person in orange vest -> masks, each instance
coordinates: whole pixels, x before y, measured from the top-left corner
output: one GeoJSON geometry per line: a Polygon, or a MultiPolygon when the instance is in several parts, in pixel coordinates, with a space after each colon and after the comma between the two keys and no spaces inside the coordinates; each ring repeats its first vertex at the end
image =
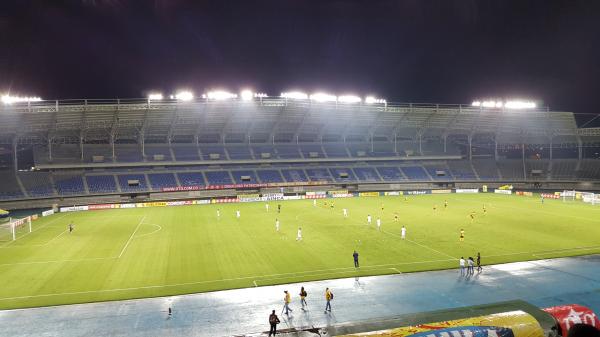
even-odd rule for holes
{"type": "Polygon", "coordinates": [[[333,300],[333,293],[328,289],[330,288],[326,288],[325,295],[326,302],[325,313],[327,313],[327,311],[331,312],[331,300],[333,300]]]}

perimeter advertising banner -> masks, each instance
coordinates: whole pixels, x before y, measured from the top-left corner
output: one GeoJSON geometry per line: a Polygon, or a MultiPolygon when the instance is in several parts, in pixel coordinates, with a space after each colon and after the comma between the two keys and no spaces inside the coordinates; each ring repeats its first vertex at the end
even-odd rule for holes
{"type": "Polygon", "coordinates": [[[522,311],[513,311],[502,313],[489,315],[455,320],[404,327],[388,330],[346,335],[355,337],[362,336],[401,337],[443,337],[460,336],[483,337],[544,337],[543,331],[540,325],[534,317],[522,311]]]}
{"type": "Polygon", "coordinates": [[[473,189],[455,189],[456,193],[479,193],[479,189],[475,188],[473,189]]]}
{"type": "Polygon", "coordinates": [[[452,190],[448,189],[439,189],[437,190],[431,190],[431,194],[448,194],[452,193],[452,190]]]}
{"type": "Polygon", "coordinates": [[[560,199],[560,195],[558,194],[542,193],[541,192],[541,197],[551,199],[560,199]]]}
{"type": "Polygon", "coordinates": [[[314,181],[312,182],[299,182],[277,183],[265,183],[243,184],[212,185],[204,186],[191,186],[169,187],[162,188],[161,192],[193,191],[204,190],[219,190],[226,189],[249,188],[281,187],[296,186],[313,186],[324,185],[328,183],[324,181],[314,181]]]}
{"type": "Polygon", "coordinates": [[[515,194],[519,196],[525,196],[532,197],[533,195],[533,193],[532,192],[524,191],[516,191],[515,194]]]}
{"type": "Polygon", "coordinates": [[[495,188],[494,193],[499,194],[511,195],[512,194],[512,190],[500,189],[496,189],[495,188]]]}
{"type": "Polygon", "coordinates": [[[562,335],[566,336],[569,330],[574,324],[581,323],[591,325],[597,328],[600,328],[600,322],[597,316],[590,308],[576,304],[568,304],[570,305],[557,306],[541,309],[552,315],[560,325],[562,331],[562,335]]]}
{"type": "Polygon", "coordinates": [[[359,192],[359,196],[362,197],[376,197],[380,196],[380,193],[378,192],[359,192]]]}

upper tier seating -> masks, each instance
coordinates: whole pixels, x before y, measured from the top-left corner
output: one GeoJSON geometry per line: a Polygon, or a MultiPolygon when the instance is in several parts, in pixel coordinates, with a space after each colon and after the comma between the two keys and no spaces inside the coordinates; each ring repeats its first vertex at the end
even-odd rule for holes
{"type": "Polygon", "coordinates": [[[156,190],[160,190],[167,187],[177,187],[177,182],[173,173],[149,173],[148,178],[152,189],[156,190]]]}
{"type": "Polygon", "coordinates": [[[353,170],[358,180],[362,182],[377,182],[381,181],[375,169],[370,167],[355,167],[353,170]]]}
{"type": "Polygon", "coordinates": [[[256,172],[260,181],[263,183],[275,183],[284,182],[284,180],[280,171],[278,170],[257,170],[256,172]]]}
{"type": "Polygon", "coordinates": [[[86,193],[84,185],[83,178],[81,174],[76,175],[66,174],[54,174],[55,187],[59,195],[80,195],[86,193]]]}
{"type": "Polygon", "coordinates": [[[117,192],[117,188],[114,175],[89,175],[85,177],[87,182],[90,193],[110,193],[117,192]]]}
{"type": "Polygon", "coordinates": [[[281,171],[282,175],[287,182],[308,182],[309,180],[305,172],[301,169],[282,169],[281,171]]]}
{"type": "Polygon", "coordinates": [[[209,185],[220,185],[233,184],[233,181],[232,181],[228,171],[208,171],[206,172],[205,173],[206,179],[209,185]]]}
{"type": "Polygon", "coordinates": [[[402,173],[398,167],[391,167],[393,166],[387,167],[382,166],[380,167],[376,167],[377,170],[381,176],[384,180],[385,181],[400,181],[407,180],[407,179],[402,173]]]}
{"type": "Polygon", "coordinates": [[[146,178],[144,174],[125,174],[123,175],[117,175],[121,191],[126,192],[133,192],[144,191],[148,190],[148,185],[146,181],[146,178]],[[140,182],[138,186],[130,186],[128,182],[131,181],[136,181],[140,182]]]}
{"type": "Polygon", "coordinates": [[[179,179],[181,186],[205,186],[206,184],[203,174],[200,172],[178,172],[177,175],[179,179]]]}
{"type": "Polygon", "coordinates": [[[19,173],[19,176],[22,183],[27,192],[30,197],[44,197],[51,196],[55,194],[49,172],[29,172],[25,173],[19,173]]]}
{"type": "Polygon", "coordinates": [[[254,172],[255,171],[249,170],[235,170],[231,171],[231,173],[235,181],[235,183],[240,184],[253,184],[258,183],[258,181],[254,172]],[[246,177],[250,179],[248,180],[244,180],[243,177],[246,177]]]}
{"type": "Polygon", "coordinates": [[[0,185],[0,200],[12,199],[17,198],[23,198],[24,196],[20,186],[14,173],[10,172],[2,172],[2,182],[0,185]]]}
{"type": "Polygon", "coordinates": [[[421,166],[409,166],[405,167],[401,167],[401,169],[406,177],[407,177],[411,180],[427,181],[430,180],[429,176],[421,166]]]}

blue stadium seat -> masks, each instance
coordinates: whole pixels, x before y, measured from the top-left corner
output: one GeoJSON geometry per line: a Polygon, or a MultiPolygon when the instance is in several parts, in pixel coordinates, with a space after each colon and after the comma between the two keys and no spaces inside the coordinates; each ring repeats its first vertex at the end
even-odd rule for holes
{"type": "Polygon", "coordinates": [[[355,167],[353,170],[358,180],[364,182],[380,182],[381,180],[378,175],[375,169],[370,167],[355,167]]]}
{"type": "Polygon", "coordinates": [[[257,170],[256,172],[258,176],[258,177],[262,183],[275,183],[284,182],[282,175],[279,170],[257,170]]]}
{"type": "Polygon", "coordinates": [[[254,171],[248,170],[233,170],[235,171],[231,171],[231,173],[236,183],[240,184],[244,184],[251,183],[253,184],[258,182],[255,174],[254,171]],[[242,176],[246,176],[250,178],[250,180],[246,181],[242,180],[242,176]]]}
{"type": "Polygon", "coordinates": [[[167,187],[177,187],[177,182],[173,173],[149,173],[148,176],[149,182],[153,190],[160,190],[167,187]]]}
{"type": "Polygon", "coordinates": [[[233,184],[233,183],[230,176],[228,171],[206,171],[205,174],[207,181],[209,185],[216,185],[233,184]]]}
{"type": "Polygon", "coordinates": [[[146,180],[145,175],[141,174],[127,174],[123,175],[117,175],[120,187],[122,192],[134,192],[147,191],[148,189],[146,180]],[[139,186],[129,186],[127,182],[131,180],[139,180],[139,186]]]}
{"type": "Polygon", "coordinates": [[[85,194],[85,189],[83,179],[81,175],[74,176],[68,175],[54,175],[55,186],[57,191],[59,195],[76,195],[85,194]]]}
{"type": "Polygon", "coordinates": [[[90,193],[110,193],[117,192],[117,189],[114,176],[112,175],[89,175],[85,177],[90,193]]]}
{"type": "Polygon", "coordinates": [[[204,177],[201,172],[178,172],[177,175],[179,179],[181,186],[205,186],[206,184],[204,177]]]}

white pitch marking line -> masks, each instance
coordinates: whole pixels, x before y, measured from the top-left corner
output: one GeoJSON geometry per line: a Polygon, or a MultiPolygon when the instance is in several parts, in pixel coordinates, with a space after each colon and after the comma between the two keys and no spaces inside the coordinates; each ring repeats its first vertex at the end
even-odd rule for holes
{"type": "MultiPolygon", "coordinates": [[[[47,223],[46,224],[39,227],[17,238],[20,239],[34,232],[47,226],[52,223],[65,217],[68,214],[63,214],[62,216],[58,217],[55,219],[51,220],[47,223]]],[[[17,240],[12,240],[7,243],[1,246],[0,248],[3,248],[11,244],[17,240]]]]}
{"type": "Polygon", "coordinates": [[[253,283],[255,287],[258,287],[256,280],[254,280],[253,283]]]}
{"type": "Polygon", "coordinates": [[[78,262],[93,261],[98,260],[117,259],[114,257],[100,257],[98,258],[74,259],[61,260],[39,261],[25,262],[21,262],[5,264],[0,264],[0,268],[2,266],[4,266],[25,265],[38,264],[59,263],[70,262],[78,262]]]}
{"type": "Polygon", "coordinates": [[[159,228],[149,233],[143,234],[139,236],[135,237],[137,238],[140,238],[146,236],[151,235],[163,229],[162,228],[160,225],[152,224],[148,224],[151,226],[155,226],[159,228]]]}
{"type": "Polygon", "coordinates": [[[134,236],[135,234],[138,230],[140,226],[143,222],[145,218],[145,215],[140,221],[136,227],[134,231],[131,235],[117,258],[121,258],[121,257],[124,253],[134,236]]]}
{"type": "Polygon", "coordinates": [[[396,268],[393,267],[389,269],[396,271],[398,274],[402,274],[402,272],[401,272],[396,268]]]}
{"type": "Polygon", "coordinates": [[[68,229],[65,230],[47,242],[43,244],[42,244],[36,246],[43,246],[47,245],[53,241],[60,237],[67,232],[68,232],[68,229]]]}

